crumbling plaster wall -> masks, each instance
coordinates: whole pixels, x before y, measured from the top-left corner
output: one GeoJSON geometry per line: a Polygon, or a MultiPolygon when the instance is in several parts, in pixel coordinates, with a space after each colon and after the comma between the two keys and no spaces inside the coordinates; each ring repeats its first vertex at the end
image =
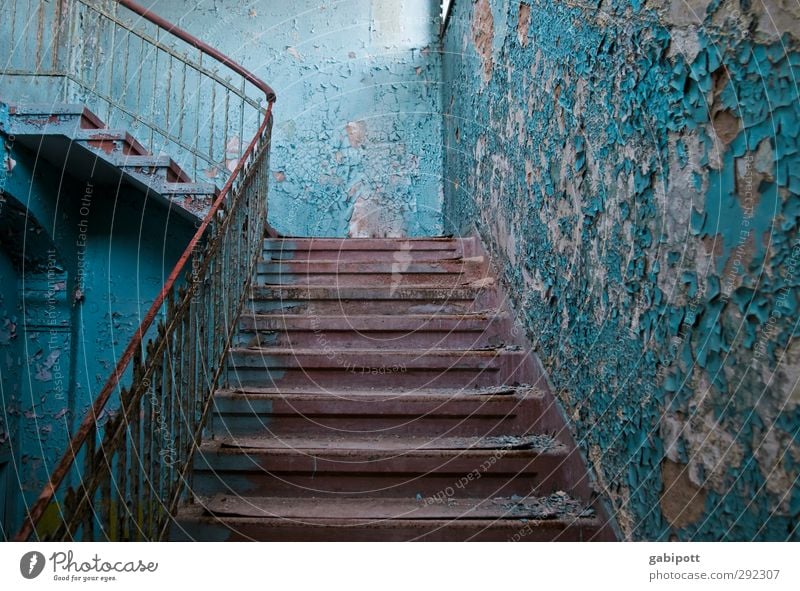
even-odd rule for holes
{"type": "Polygon", "coordinates": [[[281,234],[307,236],[432,235],[441,233],[442,178],[439,28],[438,3],[434,0],[352,0],[336,1],[302,0],[294,2],[211,0],[155,0],[151,9],[241,62],[274,87],[278,95],[271,162],[270,222],[281,234]]]}
{"type": "Polygon", "coordinates": [[[551,375],[571,424],[626,537],[634,539],[799,539],[800,507],[800,342],[797,338],[800,273],[800,96],[799,14],[795,4],[772,0],[742,3],[729,0],[612,0],[598,3],[551,0],[456,0],[444,42],[445,230],[469,234],[475,226],[489,245],[530,336],[551,375]]]}

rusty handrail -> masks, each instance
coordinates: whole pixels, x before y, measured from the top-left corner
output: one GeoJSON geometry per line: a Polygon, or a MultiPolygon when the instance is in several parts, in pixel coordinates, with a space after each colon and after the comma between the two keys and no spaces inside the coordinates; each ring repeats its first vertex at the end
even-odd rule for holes
{"type": "Polygon", "coordinates": [[[144,18],[167,32],[172,34],[223,64],[240,75],[252,84],[264,92],[269,103],[273,103],[276,99],[276,94],[270,86],[242,66],[211,46],[174,24],[151,12],[146,8],[130,0],[115,0],[121,5],[144,18]]]}
{"type": "Polygon", "coordinates": [[[141,349],[144,337],[152,327],[169,293],[174,289],[181,274],[186,272],[188,263],[211,223],[220,212],[221,207],[256,151],[259,142],[264,136],[271,121],[273,104],[276,100],[276,94],[271,87],[239,64],[177,26],[130,0],[115,0],[120,4],[162,29],[174,35],[230,68],[265,93],[268,103],[268,107],[262,123],[216,198],[212,206],[169,275],[159,294],[155,299],[105,384],[70,441],[68,447],[36,501],[32,506],[23,524],[15,537],[15,541],[28,541],[76,460],[79,450],[85,445],[90,434],[94,437],[100,416],[114,391],[120,386],[120,381],[141,349]]]}

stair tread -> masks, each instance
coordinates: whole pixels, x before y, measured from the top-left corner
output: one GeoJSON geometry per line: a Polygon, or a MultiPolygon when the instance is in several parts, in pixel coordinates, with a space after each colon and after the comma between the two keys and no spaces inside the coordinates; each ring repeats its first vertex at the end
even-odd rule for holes
{"type": "Polygon", "coordinates": [[[456,519],[460,520],[529,519],[543,520],[564,519],[594,519],[594,511],[583,502],[572,498],[565,493],[555,493],[545,497],[527,496],[497,497],[485,499],[479,498],[342,498],[318,497],[302,498],[280,497],[241,497],[219,494],[207,499],[198,499],[198,504],[210,514],[222,517],[238,517],[295,519],[303,522],[325,520],[383,520],[456,519]]]}
{"type": "Polygon", "coordinates": [[[451,321],[468,320],[505,319],[510,318],[507,314],[498,310],[491,311],[469,312],[458,314],[437,313],[405,314],[401,317],[391,314],[381,314],[371,313],[355,315],[347,314],[315,314],[313,318],[299,317],[282,313],[269,313],[244,311],[242,317],[261,319],[279,319],[294,323],[303,321],[310,322],[314,320],[318,321],[346,319],[365,323],[371,321],[390,320],[394,322],[401,322],[414,320],[451,321]]]}
{"type": "Polygon", "coordinates": [[[400,398],[404,400],[423,399],[441,399],[445,400],[458,399],[474,399],[482,397],[506,397],[521,392],[543,395],[540,391],[528,386],[501,386],[477,388],[418,388],[414,389],[383,387],[376,389],[367,389],[343,388],[339,389],[309,388],[267,388],[251,387],[228,389],[220,389],[216,391],[215,396],[243,398],[258,397],[280,398],[339,399],[343,400],[365,398],[396,399],[400,398]]]}
{"type": "MultiPolygon", "coordinates": [[[[428,298],[437,296],[449,299],[472,299],[479,293],[479,289],[468,284],[460,286],[444,287],[425,285],[406,285],[395,288],[389,285],[385,286],[367,286],[311,285],[303,286],[283,285],[255,286],[252,291],[257,293],[262,292],[267,293],[275,291],[296,292],[301,295],[309,291],[309,296],[313,293],[326,294],[331,291],[336,297],[331,299],[365,298],[363,296],[389,296],[384,299],[402,300],[406,297],[424,295],[428,298]]],[[[314,299],[310,297],[306,299],[314,299]]]]}
{"type": "Polygon", "coordinates": [[[247,436],[225,437],[217,440],[215,447],[221,450],[258,450],[263,451],[288,450],[379,453],[384,452],[401,452],[407,454],[421,451],[452,452],[470,452],[492,450],[527,451],[541,454],[566,452],[566,446],[551,436],[547,435],[468,437],[401,436],[359,435],[347,434],[343,435],[309,436],[247,436]]]}
{"type": "MultiPolygon", "coordinates": [[[[345,259],[341,258],[323,259],[277,258],[273,255],[262,257],[261,262],[267,263],[284,264],[289,263],[297,265],[307,265],[312,266],[336,264],[355,265],[361,265],[375,263],[375,261],[362,261],[345,259]]],[[[446,263],[458,263],[469,260],[459,255],[448,258],[424,259],[412,259],[412,265],[420,265],[446,263]]],[[[381,262],[387,264],[396,264],[400,261],[386,260],[381,262]]],[[[389,250],[383,252],[397,252],[394,250],[389,250]]]]}
{"type": "MultiPolygon", "coordinates": [[[[476,349],[444,349],[410,348],[387,349],[369,348],[361,348],[345,349],[338,351],[339,354],[351,356],[368,354],[386,357],[401,355],[408,356],[421,356],[450,357],[454,355],[459,355],[471,357],[492,357],[502,354],[521,353],[521,350],[502,346],[476,349]]],[[[230,352],[239,353],[253,354],[261,352],[266,355],[292,355],[326,356],[330,353],[320,348],[276,347],[263,346],[259,347],[232,347],[230,352]]]]}

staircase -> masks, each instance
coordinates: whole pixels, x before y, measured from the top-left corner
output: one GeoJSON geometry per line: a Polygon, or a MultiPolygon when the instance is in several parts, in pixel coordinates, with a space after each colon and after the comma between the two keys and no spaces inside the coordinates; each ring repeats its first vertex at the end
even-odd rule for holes
{"type": "Polygon", "coordinates": [[[181,507],[170,531],[173,540],[354,541],[480,541],[606,540],[615,539],[601,506],[596,501],[583,462],[565,426],[539,362],[514,335],[512,319],[489,272],[487,258],[476,239],[267,239],[263,258],[228,361],[228,386],[216,391],[209,434],[194,457],[191,498],[181,507]]]}
{"type": "Polygon", "coordinates": [[[16,104],[0,100],[0,111],[7,109],[7,119],[0,118],[0,129],[40,157],[79,180],[90,180],[94,183],[115,187],[124,185],[134,187],[157,202],[172,208],[175,213],[192,222],[199,222],[205,217],[218,191],[214,184],[194,182],[170,157],[162,154],[152,154],[124,129],[108,129],[100,118],[83,105],[75,104],[26,103],[16,104]]]}

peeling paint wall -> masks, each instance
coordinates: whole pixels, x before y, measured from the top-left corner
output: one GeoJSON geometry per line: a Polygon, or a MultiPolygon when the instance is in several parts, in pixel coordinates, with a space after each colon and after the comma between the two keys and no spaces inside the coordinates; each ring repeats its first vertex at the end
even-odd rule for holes
{"type": "Polygon", "coordinates": [[[281,234],[309,236],[435,235],[441,233],[442,179],[439,28],[438,3],[434,0],[352,0],[329,2],[306,0],[294,2],[211,0],[164,0],[152,2],[152,9],[223,51],[269,82],[278,94],[271,163],[270,222],[281,234]]]}
{"type": "MultiPolygon", "coordinates": [[[[12,464],[5,483],[8,514],[5,533],[11,536],[21,523],[25,507],[37,498],[54,466],[68,447],[68,439],[89,409],[194,232],[194,224],[169,212],[163,205],[132,188],[93,183],[73,177],[73,169],[63,171],[0,132],[0,346],[0,465],[6,456],[12,464]]],[[[116,408],[113,399],[106,414],[100,418],[101,427],[116,408]]],[[[7,113],[0,111],[0,128],[5,128],[7,113]]]]}
{"type": "Polygon", "coordinates": [[[800,539],[800,385],[800,344],[797,325],[800,276],[800,125],[798,13],[785,2],[740,3],[729,1],[612,0],[604,3],[551,0],[458,0],[444,40],[445,230],[468,234],[475,226],[488,243],[533,340],[559,391],[563,407],[626,536],[633,539],[767,540],[800,539]]]}

